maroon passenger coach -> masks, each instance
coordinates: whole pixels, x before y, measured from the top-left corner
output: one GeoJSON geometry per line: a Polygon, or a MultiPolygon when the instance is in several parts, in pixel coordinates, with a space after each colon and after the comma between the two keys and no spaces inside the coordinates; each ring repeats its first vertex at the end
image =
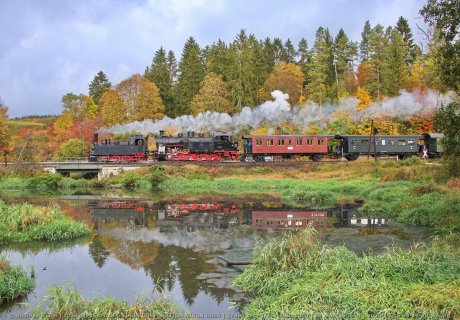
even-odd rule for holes
{"type": "Polygon", "coordinates": [[[245,152],[246,150],[245,159],[247,161],[253,161],[270,162],[288,158],[292,158],[298,156],[307,156],[314,161],[320,161],[329,151],[329,139],[333,139],[333,136],[323,135],[248,135],[243,137],[246,141],[245,152]]]}

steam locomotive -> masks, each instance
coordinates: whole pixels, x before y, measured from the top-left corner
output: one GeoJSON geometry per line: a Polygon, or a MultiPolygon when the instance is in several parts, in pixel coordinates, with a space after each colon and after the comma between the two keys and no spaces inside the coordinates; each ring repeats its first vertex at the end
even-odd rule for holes
{"type": "Polygon", "coordinates": [[[439,140],[444,136],[440,134],[406,135],[378,135],[372,136],[348,135],[246,135],[242,137],[245,142],[244,151],[240,158],[239,143],[233,139],[231,132],[215,132],[209,135],[200,134],[190,131],[185,134],[179,134],[174,137],[165,135],[163,130],[156,139],[156,151],[148,151],[147,137],[135,136],[124,142],[113,142],[109,139],[103,139],[99,144],[97,134],[95,134],[92,148],[87,159],[92,162],[133,162],[142,161],[152,158],[159,161],[214,161],[235,160],[239,159],[252,162],[272,162],[299,157],[308,157],[315,162],[327,157],[341,157],[351,161],[358,159],[359,155],[368,154],[377,157],[386,155],[391,156],[396,156],[401,159],[411,156],[422,156],[426,158],[434,158],[441,155],[442,149],[439,140]]]}

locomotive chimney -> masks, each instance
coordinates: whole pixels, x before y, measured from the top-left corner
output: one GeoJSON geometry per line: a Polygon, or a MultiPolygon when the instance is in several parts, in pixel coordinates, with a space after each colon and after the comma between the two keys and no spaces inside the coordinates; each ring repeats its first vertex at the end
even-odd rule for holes
{"type": "Polygon", "coordinates": [[[97,144],[98,142],[98,133],[94,133],[93,140],[93,144],[97,144]]]}

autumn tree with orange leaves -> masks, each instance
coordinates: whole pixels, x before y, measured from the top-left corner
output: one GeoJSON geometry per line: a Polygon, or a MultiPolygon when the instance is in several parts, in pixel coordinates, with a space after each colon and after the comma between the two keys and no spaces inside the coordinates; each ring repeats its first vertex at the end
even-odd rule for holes
{"type": "Polygon", "coordinates": [[[302,95],[302,87],[304,80],[304,76],[300,68],[296,65],[292,63],[287,63],[279,61],[275,66],[272,73],[269,76],[265,82],[263,87],[260,92],[259,96],[262,101],[266,101],[271,99],[270,93],[275,90],[280,90],[285,93],[289,94],[289,103],[293,105],[298,103],[302,95]]]}
{"type": "Polygon", "coordinates": [[[125,123],[133,121],[141,121],[145,119],[150,119],[154,120],[161,119],[164,115],[164,105],[161,99],[159,90],[157,86],[146,78],[138,74],[136,74],[116,85],[114,90],[108,89],[103,95],[100,100],[101,110],[101,115],[105,125],[112,125],[118,123],[125,123]]]}

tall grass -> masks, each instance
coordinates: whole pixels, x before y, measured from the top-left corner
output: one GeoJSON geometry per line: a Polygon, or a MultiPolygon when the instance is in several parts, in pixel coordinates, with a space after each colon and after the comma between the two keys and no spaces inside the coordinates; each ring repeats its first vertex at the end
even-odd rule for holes
{"type": "Polygon", "coordinates": [[[89,235],[91,230],[85,224],[71,220],[56,206],[47,207],[35,206],[27,203],[21,204],[7,205],[0,199],[0,244],[41,240],[50,241],[67,240],[89,235]]]}
{"type": "Polygon", "coordinates": [[[35,287],[35,282],[21,267],[17,266],[11,266],[8,261],[4,258],[0,256],[0,304],[7,302],[26,295],[35,287]]]}
{"type": "Polygon", "coordinates": [[[74,287],[66,286],[68,287],[54,287],[49,290],[49,294],[41,303],[38,309],[34,311],[35,318],[42,319],[67,319],[71,318],[106,319],[168,319],[189,318],[187,311],[181,308],[163,297],[156,299],[147,299],[141,298],[130,304],[126,301],[121,301],[110,298],[95,297],[89,300],[85,299],[74,287]]]}
{"type": "Polygon", "coordinates": [[[365,319],[374,317],[381,318],[422,318],[430,315],[455,318],[460,316],[460,238],[458,234],[452,235],[450,241],[435,239],[431,245],[415,245],[410,251],[391,247],[382,255],[368,253],[361,257],[344,247],[331,248],[319,242],[317,232],[311,227],[297,233],[292,233],[277,241],[270,242],[259,251],[254,264],[245,270],[243,274],[234,281],[234,285],[253,294],[256,298],[252,301],[246,310],[246,318],[258,318],[262,317],[281,318],[291,315],[309,317],[322,316],[365,319]]]}

